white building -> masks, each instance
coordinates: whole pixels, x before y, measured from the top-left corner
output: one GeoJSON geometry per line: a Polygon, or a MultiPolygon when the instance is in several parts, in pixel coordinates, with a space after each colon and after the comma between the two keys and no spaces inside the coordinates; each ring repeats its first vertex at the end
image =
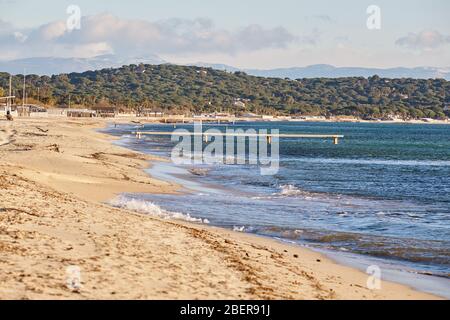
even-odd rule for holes
{"type": "Polygon", "coordinates": [[[247,105],[243,102],[239,100],[234,102],[234,106],[240,108],[245,108],[246,106],[247,105]]]}

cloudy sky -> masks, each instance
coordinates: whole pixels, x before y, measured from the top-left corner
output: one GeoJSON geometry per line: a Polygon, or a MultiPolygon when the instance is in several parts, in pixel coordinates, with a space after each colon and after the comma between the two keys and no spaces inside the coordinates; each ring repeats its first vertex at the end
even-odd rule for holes
{"type": "Polygon", "coordinates": [[[44,0],[36,1],[14,0],[0,0],[0,60],[7,60],[31,57],[91,57],[104,54],[116,54],[122,57],[144,57],[153,53],[168,61],[178,63],[190,63],[199,62],[222,63],[245,68],[267,68],[301,66],[313,64],[331,64],[339,66],[390,67],[403,66],[407,67],[424,66],[450,67],[450,1],[446,0],[302,0],[127,0],[44,0]],[[380,20],[366,10],[373,4],[380,8],[380,20]],[[71,4],[80,9],[81,17],[78,30],[77,11],[67,11],[71,4]],[[380,21],[380,29],[369,29],[367,25],[368,18],[374,27],[380,21]]]}

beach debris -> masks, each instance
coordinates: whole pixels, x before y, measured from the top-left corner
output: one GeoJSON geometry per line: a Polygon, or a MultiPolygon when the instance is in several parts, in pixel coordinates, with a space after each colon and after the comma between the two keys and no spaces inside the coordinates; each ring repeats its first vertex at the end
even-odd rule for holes
{"type": "Polygon", "coordinates": [[[27,211],[22,209],[12,208],[0,208],[0,212],[13,212],[26,214],[32,216],[39,217],[39,215],[27,211]]]}
{"type": "Polygon", "coordinates": [[[26,132],[22,134],[23,136],[38,137],[46,137],[49,135],[41,133],[30,132],[26,132]]]}
{"type": "Polygon", "coordinates": [[[53,145],[46,146],[47,149],[51,151],[53,151],[59,153],[60,153],[59,145],[55,144],[51,144],[53,145]]]}
{"type": "Polygon", "coordinates": [[[44,133],[48,133],[49,130],[47,129],[43,129],[37,126],[36,125],[36,130],[37,128],[40,132],[44,133]]]}
{"type": "Polygon", "coordinates": [[[13,144],[16,148],[10,151],[16,151],[21,152],[34,150],[35,146],[34,144],[29,144],[15,143],[13,144]]]}

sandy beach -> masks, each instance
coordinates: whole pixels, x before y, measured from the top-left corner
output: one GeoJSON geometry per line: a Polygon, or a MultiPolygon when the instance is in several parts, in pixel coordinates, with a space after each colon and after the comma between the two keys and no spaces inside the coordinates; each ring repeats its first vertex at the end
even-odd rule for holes
{"type": "Polygon", "coordinates": [[[35,119],[19,119],[12,122],[0,121],[0,187],[0,299],[435,299],[439,298],[395,283],[383,282],[380,290],[369,290],[366,285],[368,275],[354,269],[340,265],[317,253],[301,247],[280,243],[273,240],[212,227],[173,220],[165,220],[111,207],[106,203],[122,192],[160,193],[177,191],[178,186],[153,179],[142,170],[151,164],[152,158],[112,144],[112,138],[94,130],[106,126],[107,120],[35,119]],[[74,291],[66,286],[67,270],[69,266],[77,266],[81,272],[82,288],[74,291]]]}

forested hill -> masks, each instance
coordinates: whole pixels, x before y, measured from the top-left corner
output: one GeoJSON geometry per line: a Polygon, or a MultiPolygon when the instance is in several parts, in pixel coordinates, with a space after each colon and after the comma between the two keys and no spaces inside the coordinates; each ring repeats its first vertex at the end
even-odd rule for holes
{"type": "MultiPolygon", "coordinates": [[[[241,72],[230,73],[206,68],[170,65],[141,65],[126,66],[119,68],[51,76],[27,76],[27,95],[29,100],[38,100],[47,105],[67,106],[70,94],[72,104],[93,107],[100,104],[110,104],[122,108],[137,108],[141,106],[163,110],[201,112],[220,111],[236,113],[253,112],[271,114],[312,115],[352,115],[364,118],[377,118],[396,115],[406,118],[442,118],[449,114],[445,107],[450,103],[450,82],[442,79],[421,80],[417,79],[386,79],[375,76],[367,79],[358,77],[329,79],[324,78],[288,80],[250,76],[241,72]]],[[[23,75],[13,76],[13,84],[15,95],[21,98],[22,92],[23,75]]],[[[8,73],[0,73],[0,94],[6,94],[9,78],[8,73]]]]}

